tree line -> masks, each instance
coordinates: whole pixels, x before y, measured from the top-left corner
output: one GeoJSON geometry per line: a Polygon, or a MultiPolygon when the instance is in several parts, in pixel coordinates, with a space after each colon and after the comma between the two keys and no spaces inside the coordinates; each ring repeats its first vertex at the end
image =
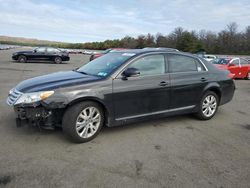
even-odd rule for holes
{"type": "MultiPolygon", "coordinates": [[[[195,53],[199,51],[204,51],[208,53],[217,54],[250,54],[250,26],[246,27],[244,31],[238,31],[237,23],[233,22],[228,24],[225,29],[219,32],[208,31],[204,30],[196,31],[194,30],[190,31],[186,30],[181,27],[177,27],[170,33],[166,35],[164,34],[158,33],[155,35],[150,34],[144,35],[140,35],[136,37],[127,36],[121,39],[107,40],[100,42],[74,43],[48,43],[47,47],[48,46],[56,47],[61,48],[84,49],[102,50],[110,48],[128,48],[135,49],[133,48],[156,47],[162,47],[175,48],[181,51],[195,53]]],[[[34,46],[35,44],[13,42],[9,41],[9,44],[28,45],[34,46]]],[[[40,44],[36,44],[37,47],[40,44]]]]}
{"type": "Polygon", "coordinates": [[[181,27],[175,28],[174,31],[166,35],[159,33],[155,35],[149,34],[145,35],[141,35],[135,38],[133,37],[127,36],[119,40],[107,40],[103,42],[84,43],[82,47],[89,49],[103,49],[119,47],[126,48],[133,48],[156,47],[162,47],[175,48],[182,51],[188,52],[195,53],[199,51],[204,51],[208,53],[217,54],[250,54],[250,26],[246,27],[244,31],[239,32],[237,24],[233,22],[227,25],[225,29],[219,32],[208,31],[204,30],[196,31],[190,31],[186,30],[181,27]]]}

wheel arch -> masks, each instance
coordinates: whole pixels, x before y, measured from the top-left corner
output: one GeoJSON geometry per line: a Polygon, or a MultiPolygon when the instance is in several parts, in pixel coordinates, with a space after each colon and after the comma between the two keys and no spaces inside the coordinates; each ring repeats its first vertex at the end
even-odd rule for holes
{"type": "Polygon", "coordinates": [[[18,59],[20,56],[24,56],[27,60],[28,58],[29,57],[25,54],[18,54],[17,57],[18,59]]]}
{"type": "Polygon", "coordinates": [[[205,88],[203,92],[203,96],[207,91],[212,91],[213,92],[218,96],[219,102],[220,103],[222,95],[222,92],[219,84],[218,83],[214,83],[210,85],[209,85],[206,87],[205,88]]]}
{"type": "Polygon", "coordinates": [[[106,105],[105,106],[104,102],[99,99],[95,97],[80,97],[82,98],[78,98],[74,100],[73,100],[69,103],[67,105],[65,109],[66,112],[67,108],[68,108],[80,102],[89,101],[96,103],[101,106],[102,110],[103,108],[104,116],[104,125],[105,125],[109,124],[110,120],[109,119],[110,111],[106,105]]]}

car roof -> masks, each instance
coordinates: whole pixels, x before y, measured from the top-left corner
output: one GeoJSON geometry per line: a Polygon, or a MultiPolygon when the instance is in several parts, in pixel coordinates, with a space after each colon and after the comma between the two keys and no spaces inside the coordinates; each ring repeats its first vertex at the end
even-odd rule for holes
{"type": "MultiPolygon", "coordinates": [[[[199,59],[202,63],[206,64],[203,60],[203,59],[196,55],[188,52],[183,52],[173,48],[145,48],[143,49],[131,49],[115,51],[116,50],[114,50],[109,53],[122,53],[133,56],[133,57],[145,54],[153,53],[157,52],[161,53],[165,53],[170,52],[175,54],[188,56],[190,57],[199,59]]],[[[205,65],[208,66],[210,65],[205,65]]]]}
{"type": "Polygon", "coordinates": [[[193,55],[188,53],[178,51],[177,49],[171,48],[145,48],[141,49],[125,49],[117,51],[115,50],[110,51],[113,53],[119,52],[120,53],[132,53],[137,55],[146,53],[155,52],[171,52],[184,53],[189,55],[193,55]]]}

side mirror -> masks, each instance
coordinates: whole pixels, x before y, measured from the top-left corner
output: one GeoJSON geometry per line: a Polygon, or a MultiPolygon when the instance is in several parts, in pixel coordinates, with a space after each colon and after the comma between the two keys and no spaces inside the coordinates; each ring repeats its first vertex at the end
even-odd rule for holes
{"type": "Polygon", "coordinates": [[[122,76],[126,77],[124,78],[129,77],[135,77],[140,75],[140,73],[138,69],[134,68],[130,67],[132,68],[127,68],[122,74],[122,76]]]}
{"type": "Polygon", "coordinates": [[[38,52],[36,51],[38,50],[34,50],[34,53],[38,52]]]}
{"type": "Polygon", "coordinates": [[[232,63],[227,66],[231,67],[236,66],[236,65],[232,63]]]}

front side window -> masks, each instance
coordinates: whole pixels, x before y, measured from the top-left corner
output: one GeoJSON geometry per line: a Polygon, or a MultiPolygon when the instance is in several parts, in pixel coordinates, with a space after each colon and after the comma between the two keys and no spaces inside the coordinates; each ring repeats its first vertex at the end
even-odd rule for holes
{"type": "Polygon", "coordinates": [[[205,70],[203,66],[197,61],[199,60],[194,59],[194,58],[182,55],[178,55],[172,54],[168,56],[168,59],[170,67],[170,72],[182,72],[199,71],[203,71],[205,70]]]}
{"type": "Polygon", "coordinates": [[[47,52],[50,53],[56,53],[61,52],[57,49],[53,48],[47,48],[47,52]]]}
{"type": "Polygon", "coordinates": [[[36,52],[40,53],[44,53],[46,50],[46,48],[42,47],[41,48],[37,48],[36,51],[36,52]]]}
{"type": "Polygon", "coordinates": [[[235,59],[230,63],[236,66],[239,66],[239,59],[235,59]]]}
{"type": "Polygon", "coordinates": [[[140,74],[140,76],[151,75],[160,75],[165,73],[165,60],[164,55],[150,55],[141,58],[135,61],[128,66],[128,68],[135,68],[139,70],[140,74]]]}

